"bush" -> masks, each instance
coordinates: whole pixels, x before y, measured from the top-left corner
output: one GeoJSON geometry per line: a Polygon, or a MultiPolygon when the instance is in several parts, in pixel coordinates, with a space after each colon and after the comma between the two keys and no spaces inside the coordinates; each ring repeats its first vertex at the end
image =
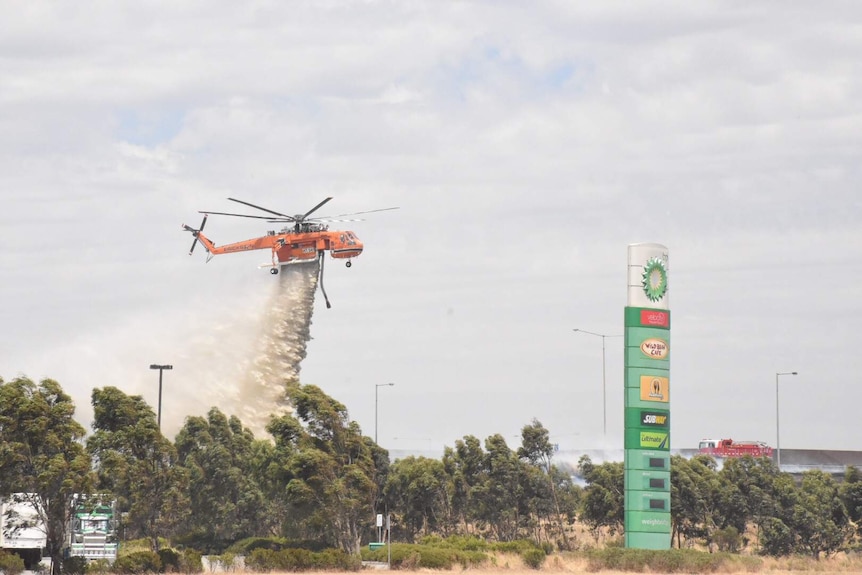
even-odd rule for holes
{"type": "Polygon", "coordinates": [[[180,569],[180,555],[176,550],[169,548],[162,548],[157,551],[157,553],[161,563],[161,573],[167,573],[178,572],[180,569]]]}
{"type": "Polygon", "coordinates": [[[126,575],[139,575],[145,573],[159,573],[162,569],[161,561],[158,554],[152,551],[136,551],[120,557],[114,563],[114,572],[126,575]]]}
{"type": "Polygon", "coordinates": [[[184,549],[180,555],[179,564],[179,571],[185,574],[194,574],[203,572],[203,567],[201,553],[193,549],[184,549]]]}
{"type": "Polygon", "coordinates": [[[713,539],[719,550],[733,553],[737,552],[741,548],[742,542],[742,537],[734,526],[729,526],[714,533],[713,539]]]}
{"type": "Polygon", "coordinates": [[[361,568],[361,559],[352,556],[340,550],[328,549],[318,552],[313,552],[306,549],[290,548],[275,550],[259,547],[251,552],[245,559],[246,568],[258,572],[281,571],[305,571],[313,569],[324,570],[345,570],[354,571],[361,568]]]}
{"type": "Polygon", "coordinates": [[[87,558],[80,556],[71,556],[63,559],[62,562],[61,571],[66,575],[85,575],[87,568],[87,558]]]}
{"type": "Polygon", "coordinates": [[[0,550],[0,570],[6,575],[19,575],[23,572],[25,567],[24,560],[19,556],[13,553],[8,553],[4,551],[0,550]]]}
{"type": "Polygon", "coordinates": [[[112,567],[110,561],[106,559],[97,559],[87,563],[86,570],[87,575],[103,575],[111,572],[112,567]]]}
{"type": "Polygon", "coordinates": [[[546,555],[544,551],[540,549],[530,549],[522,553],[522,557],[526,565],[533,569],[539,569],[545,561],[546,555]]]}
{"type": "MultiPolygon", "coordinates": [[[[391,559],[393,568],[411,570],[416,568],[435,569],[450,569],[457,564],[464,568],[488,562],[488,556],[484,553],[477,551],[469,551],[440,546],[431,546],[401,543],[391,544],[391,559]]],[[[388,552],[386,548],[371,551],[367,548],[362,548],[361,553],[362,560],[386,561],[388,552]]]]}

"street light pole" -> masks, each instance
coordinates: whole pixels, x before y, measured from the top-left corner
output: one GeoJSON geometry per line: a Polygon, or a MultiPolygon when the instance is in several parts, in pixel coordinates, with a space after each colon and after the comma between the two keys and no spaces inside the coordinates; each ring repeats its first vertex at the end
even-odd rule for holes
{"type": "Polygon", "coordinates": [[[378,432],[378,388],[385,386],[394,386],[394,383],[387,383],[383,384],[375,384],[375,403],[374,430],[374,440],[377,444],[378,435],[377,430],[378,432]]]}
{"type": "Polygon", "coordinates": [[[602,383],[603,405],[603,436],[606,441],[607,430],[606,427],[606,369],[605,352],[606,348],[605,343],[605,339],[609,337],[623,337],[620,335],[611,335],[601,334],[580,329],[574,327],[573,331],[599,337],[602,339],[602,383]]]}
{"type": "Polygon", "coordinates": [[[797,375],[796,371],[791,372],[780,372],[776,373],[776,461],[779,472],[780,470],[781,461],[780,456],[780,435],[779,412],[779,376],[786,375],[797,375]]]}
{"type": "Polygon", "coordinates": [[[162,390],[163,370],[173,370],[173,365],[167,365],[151,364],[149,368],[153,370],[158,369],[159,371],[159,383],[157,420],[159,429],[160,429],[161,414],[162,394],[162,390]]]}

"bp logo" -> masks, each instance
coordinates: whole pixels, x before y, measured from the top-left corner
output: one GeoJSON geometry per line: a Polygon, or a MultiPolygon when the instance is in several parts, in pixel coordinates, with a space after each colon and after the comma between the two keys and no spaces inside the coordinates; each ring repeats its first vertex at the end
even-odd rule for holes
{"type": "Polygon", "coordinates": [[[667,290],[668,283],[667,270],[662,259],[653,257],[648,260],[643,269],[642,282],[642,286],[645,294],[650,301],[657,302],[663,298],[667,290]]]}

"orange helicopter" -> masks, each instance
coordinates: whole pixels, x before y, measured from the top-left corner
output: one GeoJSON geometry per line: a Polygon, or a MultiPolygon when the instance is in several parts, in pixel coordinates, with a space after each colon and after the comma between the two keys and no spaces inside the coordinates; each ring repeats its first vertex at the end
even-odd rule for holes
{"type": "Polygon", "coordinates": [[[318,258],[320,263],[319,276],[319,285],[326,301],[327,308],[331,307],[323,286],[324,255],[327,250],[334,259],[346,259],[345,267],[352,267],[351,259],[361,255],[364,245],[352,231],[330,231],[326,223],[335,222],[364,221],[360,219],[334,219],[396,209],[395,207],[372,210],[323,218],[308,217],[333,198],[328,197],[307,212],[292,216],[278,212],[235,198],[227,199],[272,214],[267,216],[208,211],[199,211],[205,215],[198,230],[183,223],[182,229],[191,233],[194,237],[189,254],[191,256],[199,240],[208,253],[207,262],[217,255],[264,249],[270,249],[272,254],[272,263],[261,267],[270,267],[270,274],[278,274],[280,265],[308,262],[318,258]],[[264,236],[224,245],[218,247],[202,233],[209,215],[220,215],[260,219],[273,223],[284,223],[293,224],[283,228],[278,232],[271,230],[264,236]]]}

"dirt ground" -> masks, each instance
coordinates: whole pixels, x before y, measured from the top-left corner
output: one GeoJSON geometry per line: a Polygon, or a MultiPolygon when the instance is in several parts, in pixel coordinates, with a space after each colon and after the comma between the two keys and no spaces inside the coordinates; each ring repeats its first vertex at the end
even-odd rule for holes
{"type": "MultiPolygon", "coordinates": [[[[496,565],[463,569],[460,566],[451,570],[440,570],[420,569],[412,571],[399,570],[394,572],[405,573],[419,573],[423,575],[522,575],[582,573],[597,573],[601,575],[633,575],[629,572],[605,570],[596,572],[588,570],[587,560],[575,556],[557,555],[549,557],[539,571],[526,566],[516,554],[495,557],[496,565]]],[[[862,575],[862,558],[858,557],[841,556],[817,561],[802,557],[774,559],[764,557],[758,571],[735,571],[731,569],[717,572],[726,574],[739,573],[759,573],[767,575],[802,575],[807,573],[852,575],[857,574],[862,575]]],[[[366,567],[362,572],[368,575],[376,571],[380,575],[386,570],[366,567]]],[[[318,572],[313,575],[346,575],[338,572],[318,572]]],[[[657,573],[649,570],[643,573],[657,573]]]]}

